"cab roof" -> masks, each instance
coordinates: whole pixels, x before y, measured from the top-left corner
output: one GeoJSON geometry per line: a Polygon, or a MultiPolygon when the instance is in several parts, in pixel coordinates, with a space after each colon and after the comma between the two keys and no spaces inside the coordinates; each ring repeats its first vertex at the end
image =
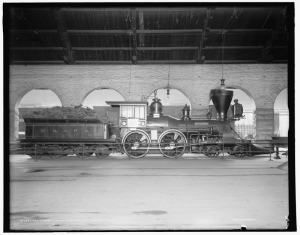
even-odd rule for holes
{"type": "Polygon", "coordinates": [[[109,105],[111,105],[111,107],[118,107],[128,105],[143,105],[148,106],[148,102],[138,101],[107,101],[105,102],[109,105]]]}

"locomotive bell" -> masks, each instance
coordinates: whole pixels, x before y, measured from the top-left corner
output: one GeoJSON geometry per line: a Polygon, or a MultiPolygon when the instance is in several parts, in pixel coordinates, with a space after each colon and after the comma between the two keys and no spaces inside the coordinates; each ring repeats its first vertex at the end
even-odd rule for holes
{"type": "Polygon", "coordinates": [[[221,121],[226,121],[227,117],[227,113],[233,96],[233,91],[226,90],[222,89],[213,89],[210,94],[211,96],[212,101],[215,107],[218,114],[218,119],[221,121]]]}
{"type": "Polygon", "coordinates": [[[182,115],[181,120],[191,120],[190,115],[190,108],[186,103],[182,110],[182,115]]]}
{"type": "Polygon", "coordinates": [[[163,106],[159,99],[155,97],[153,100],[153,101],[150,106],[150,114],[148,115],[153,116],[158,116],[163,115],[163,106]]]}

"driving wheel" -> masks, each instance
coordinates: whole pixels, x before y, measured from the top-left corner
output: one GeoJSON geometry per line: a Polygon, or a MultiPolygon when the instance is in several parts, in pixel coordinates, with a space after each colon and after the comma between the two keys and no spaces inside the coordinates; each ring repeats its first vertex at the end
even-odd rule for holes
{"type": "Polygon", "coordinates": [[[135,130],[129,132],[124,136],[122,141],[123,145],[124,152],[130,157],[133,158],[141,158],[145,156],[149,150],[151,141],[150,142],[150,138],[147,133],[141,130],[135,130]]]}
{"type": "Polygon", "coordinates": [[[158,141],[159,143],[159,148],[164,157],[171,158],[177,158],[183,155],[185,150],[187,141],[186,138],[182,132],[175,130],[167,130],[161,134],[158,141]]]}

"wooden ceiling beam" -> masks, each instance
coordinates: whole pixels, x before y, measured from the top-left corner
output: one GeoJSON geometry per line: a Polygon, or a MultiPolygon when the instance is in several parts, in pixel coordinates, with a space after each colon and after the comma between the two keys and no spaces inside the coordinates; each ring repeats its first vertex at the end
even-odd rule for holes
{"type": "MultiPolygon", "coordinates": [[[[139,61],[139,64],[196,64],[195,60],[145,60],[143,61],[139,61]]],[[[262,63],[256,60],[223,60],[225,61],[219,60],[206,60],[205,59],[204,64],[251,64],[262,63]]],[[[130,64],[133,62],[129,61],[76,61],[76,64],[130,64]]],[[[55,60],[57,61],[12,61],[11,64],[26,64],[24,65],[31,64],[64,64],[64,62],[59,60],[55,60]]],[[[285,60],[273,60],[272,63],[286,63],[289,61],[285,60]]]]}
{"type": "MultiPolygon", "coordinates": [[[[78,61],[77,59],[76,64],[130,64],[133,62],[129,61],[87,61],[78,61]]],[[[52,60],[54,61],[13,61],[10,63],[15,64],[65,64],[64,61],[56,60],[52,60]]]]}
{"type": "Polygon", "coordinates": [[[14,34],[36,34],[40,33],[47,34],[58,34],[57,28],[56,30],[23,30],[11,29],[10,28],[9,33],[14,34]]]}
{"type": "MultiPolygon", "coordinates": [[[[160,11],[167,12],[179,12],[190,11],[188,12],[194,11],[192,12],[199,11],[205,11],[206,9],[206,7],[185,7],[187,8],[179,7],[137,7],[136,10],[137,11],[154,12],[162,12],[160,11]]],[[[110,12],[119,11],[131,11],[131,9],[130,7],[126,8],[127,7],[122,8],[104,7],[98,7],[90,8],[86,7],[88,8],[61,8],[61,11],[68,12],[101,12],[112,11],[110,12]]]]}
{"type": "Polygon", "coordinates": [[[49,61],[51,60],[45,61],[33,61],[27,60],[29,61],[11,61],[11,64],[26,64],[24,65],[31,64],[64,64],[66,63],[62,60],[57,60],[49,61]]]}
{"type": "Polygon", "coordinates": [[[262,46],[223,46],[225,47],[219,46],[210,46],[203,48],[206,50],[212,50],[216,49],[214,50],[229,49],[261,49],[264,47],[262,46]]]}
{"type": "MultiPolygon", "coordinates": [[[[203,30],[201,29],[179,29],[175,30],[136,30],[137,35],[138,34],[202,34],[203,30]]],[[[132,33],[131,30],[66,30],[66,31],[69,35],[72,34],[128,34],[132,33]]],[[[256,34],[254,33],[261,34],[268,34],[272,33],[272,30],[266,29],[226,29],[226,33],[235,34],[256,34]]],[[[56,30],[9,30],[10,33],[25,33],[32,34],[36,33],[51,34],[56,34],[59,32],[56,30]]],[[[211,29],[205,34],[222,34],[223,30],[224,29],[211,29]]],[[[282,33],[287,34],[283,32],[278,32],[278,34],[282,33]]]]}
{"type": "MultiPolygon", "coordinates": [[[[182,12],[186,11],[193,12],[205,12],[207,8],[208,7],[138,7],[137,6],[136,11],[143,11],[147,12],[151,11],[158,12],[162,11],[165,12],[182,12]]],[[[128,7],[120,8],[122,7],[86,7],[82,8],[62,7],[59,9],[64,12],[109,12],[129,11],[132,10],[128,7]]],[[[238,8],[242,9],[245,11],[255,11],[259,12],[270,11],[280,11],[284,8],[282,7],[249,7],[245,6],[245,4],[240,5],[242,6],[236,5],[235,7],[238,8]]],[[[13,9],[17,10],[32,11],[51,11],[51,9],[50,8],[42,7],[41,8],[35,7],[30,8],[28,7],[20,8],[22,7],[16,7],[13,9]]],[[[231,12],[234,8],[234,7],[215,7],[214,8],[213,4],[209,4],[209,5],[213,6],[215,11],[219,11],[222,12],[227,11],[231,12]]]]}
{"type": "MultiPolygon", "coordinates": [[[[63,7],[62,7],[58,9],[63,12],[113,12],[126,11],[130,11],[130,8],[117,8],[109,7],[111,8],[101,7],[97,7],[89,8],[91,7],[81,8],[63,7]]],[[[35,7],[32,8],[26,7],[25,8],[15,7],[14,10],[33,11],[46,11],[48,12],[52,10],[48,7],[49,8],[43,7],[39,8],[35,7]]]]}
{"type": "MultiPolygon", "coordinates": [[[[125,51],[132,50],[132,47],[73,47],[72,50],[75,51],[125,51]]],[[[198,49],[197,45],[193,47],[137,47],[135,48],[139,51],[158,51],[163,50],[167,51],[172,50],[198,50],[198,49]]],[[[61,47],[11,47],[8,49],[13,50],[62,50],[65,48],[61,47]]],[[[223,49],[255,49],[255,50],[265,48],[262,46],[224,46],[223,49]]],[[[223,46],[208,46],[204,48],[201,49],[204,50],[221,50],[223,46]]],[[[275,46],[271,48],[274,49],[286,49],[289,47],[285,46],[275,46]]]]}
{"type": "Polygon", "coordinates": [[[198,48],[196,47],[137,47],[137,50],[142,51],[146,51],[159,50],[163,50],[167,51],[172,50],[195,50],[198,48]]]}
{"type": "Polygon", "coordinates": [[[55,21],[56,23],[57,28],[62,44],[64,53],[63,60],[68,64],[75,64],[75,61],[73,55],[73,51],[71,47],[70,39],[68,34],[65,22],[63,15],[61,11],[55,8],[51,8],[52,13],[55,21]]]}
{"type": "MultiPolygon", "coordinates": [[[[137,7],[136,10],[138,11],[142,11],[146,12],[148,11],[161,12],[159,11],[168,12],[186,12],[184,11],[193,12],[206,12],[208,6],[204,6],[206,7],[151,7],[153,8],[147,7],[140,7],[142,8],[137,7]]],[[[217,7],[212,4],[206,4],[211,8],[215,10],[213,11],[220,12],[231,12],[235,9],[233,8],[243,9],[244,11],[248,11],[267,12],[271,10],[275,12],[276,11],[280,11],[284,8],[282,7],[248,7],[244,5],[239,6],[239,5],[234,6],[230,7],[217,7]]]]}
{"type": "MultiPolygon", "coordinates": [[[[151,60],[153,61],[146,60],[142,60],[144,61],[139,61],[139,64],[196,64],[196,61],[194,60],[151,60]]],[[[244,64],[257,64],[260,62],[257,60],[223,60],[225,61],[219,60],[205,60],[203,64],[244,64]]],[[[273,63],[287,63],[287,60],[274,60],[273,63]]]]}

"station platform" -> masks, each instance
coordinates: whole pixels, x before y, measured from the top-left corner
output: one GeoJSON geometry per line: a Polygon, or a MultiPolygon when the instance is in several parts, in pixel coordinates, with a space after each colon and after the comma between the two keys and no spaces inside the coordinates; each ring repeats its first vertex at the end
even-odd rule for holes
{"type": "Polygon", "coordinates": [[[80,159],[75,156],[68,156],[57,159],[43,158],[36,161],[26,155],[10,155],[10,183],[11,195],[10,206],[11,210],[10,219],[11,230],[22,231],[169,231],[188,230],[192,231],[229,230],[239,230],[243,224],[249,230],[285,230],[287,225],[285,216],[289,214],[288,207],[288,157],[281,155],[281,159],[274,159],[275,154],[239,158],[229,155],[221,155],[217,158],[211,158],[198,154],[185,154],[179,159],[167,159],[160,155],[148,155],[141,159],[130,159],[124,154],[114,154],[104,159],[98,159],[94,157],[80,159]]]}

